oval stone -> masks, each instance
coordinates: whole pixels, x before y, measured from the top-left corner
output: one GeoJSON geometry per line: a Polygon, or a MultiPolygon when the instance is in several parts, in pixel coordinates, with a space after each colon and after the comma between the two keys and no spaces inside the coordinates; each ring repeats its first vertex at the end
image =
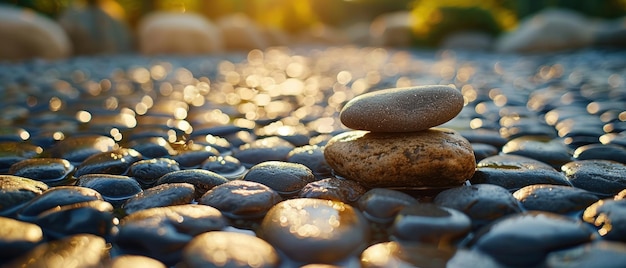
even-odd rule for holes
{"type": "Polygon", "coordinates": [[[378,133],[363,131],[355,131],[345,132],[336,136],[329,141],[324,150],[326,160],[336,173],[346,178],[360,182],[364,187],[403,188],[441,187],[457,186],[462,184],[473,175],[476,166],[475,159],[470,143],[453,130],[441,128],[435,128],[424,131],[404,133],[378,133]]]}
{"type": "Polygon", "coordinates": [[[440,125],[454,118],[462,109],[464,102],[462,93],[453,87],[440,85],[388,89],[372,92],[360,95],[346,103],[340,114],[340,120],[346,126],[353,129],[366,130],[374,132],[410,132],[423,130],[440,125]]]}
{"type": "Polygon", "coordinates": [[[259,236],[283,252],[289,257],[296,261],[308,263],[315,262],[332,263],[343,259],[364,249],[368,234],[368,227],[366,219],[355,209],[349,205],[336,201],[304,198],[285,200],[276,205],[269,211],[264,219],[258,232],[259,236]]]}

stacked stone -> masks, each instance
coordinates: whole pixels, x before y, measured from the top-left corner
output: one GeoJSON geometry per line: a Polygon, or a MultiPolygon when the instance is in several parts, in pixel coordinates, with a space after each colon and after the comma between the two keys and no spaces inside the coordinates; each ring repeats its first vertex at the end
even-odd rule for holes
{"type": "Polygon", "coordinates": [[[436,85],[388,89],[363,94],[351,100],[345,105],[340,114],[342,124],[354,130],[342,133],[332,138],[326,146],[324,151],[325,159],[337,174],[347,179],[356,181],[369,188],[419,189],[426,188],[447,188],[461,185],[473,175],[476,167],[475,157],[470,143],[454,130],[437,127],[452,119],[460,113],[464,103],[462,94],[455,87],[436,85]]]}

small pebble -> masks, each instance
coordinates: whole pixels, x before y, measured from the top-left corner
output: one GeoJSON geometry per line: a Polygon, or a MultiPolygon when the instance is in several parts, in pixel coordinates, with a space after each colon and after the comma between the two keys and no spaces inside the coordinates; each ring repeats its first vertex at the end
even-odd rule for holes
{"type": "Polygon", "coordinates": [[[125,174],[129,167],[134,163],[142,159],[142,157],[140,153],[132,149],[122,148],[94,154],[85,159],[76,169],[74,176],[79,177],[86,174],[105,174],[120,175],[125,174]]]}
{"type": "Polygon", "coordinates": [[[42,182],[30,179],[12,175],[0,175],[0,216],[12,216],[25,205],[34,198],[41,195],[44,191],[48,190],[48,186],[42,182]]]}
{"type": "Polygon", "coordinates": [[[589,242],[592,238],[592,233],[588,228],[579,222],[559,215],[546,212],[526,212],[513,215],[494,222],[478,231],[470,243],[471,247],[489,255],[499,262],[505,265],[523,267],[540,266],[550,252],[567,248],[589,242]]]}
{"type": "Polygon", "coordinates": [[[404,207],[397,215],[392,227],[392,235],[396,240],[431,244],[440,247],[453,246],[458,240],[466,235],[471,229],[471,219],[463,213],[454,209],[443,207],[428,203],[422,204],[414,204],[404,207]]]}
{"type": "Polygon", "coordinates": [[[31,159],[27,159],[13,164],[9,170],[9,173],[18,176],[28,178],[46,183],[50,186],[69,185],[74,183],[75,181],[70,173],[74,171],[74,166],[68,161],[64,159],[52,158],[35,158],[31,159]]]}
{"type": "Polygon", "coordinates": [[[399,211],[401,211],[404,207],[419,203],[416,199],[409,195],[399,191],[385,188],[375,188],[368,191],[361,196],[358,201],[358,207],[368,220],[379,223],[389,223],[394,220],[399,211]]]}
{"type": "Polygon", "coordinates": [[[202,163],[201,168],[202,169],[214,172],[224,177],[229,180],[239,179],[244,175],[247,170],[241,163],[239,160],[229,155],[224,156],[211,156],[202,163]]]}
{"type": "Polygon", "coordinates": [[[175,161],[171,159],[167,158],[157,158],[153,159],[140,160],[134,163],[130,166],[128,172],[128,176],[132,177],[139,182],[143,189],[152,187],[156,183],[159,178],[168,173],[181,170],[179,164],[175,161]]]}
{"type": "Polygon", "coordinates": [[[279,255],[271,245],[264,240],[254,236],[233,232],[217,231],[213,231],[198,235],[183,249],[183,258],[181,263],[186,267],[190,268],[213,267],[279,267],[280,261],[279,255]]]}
{"type": "Polygon", "coordinates": [[[286,161],[288,153],[295,148],[295,146],[284,140],[274,136],[257,140],[251,143],[243,145],[237,150],[233,151],[233,157],[238,158],[246,168],[250,168],[255,165],[267,161],[286,161]]]}
{"type": "Polygon", "coordinates": [[[508,190],[500,186],[489,184],[477,184],[479,185],[463,186],[453,188],[443,191],[437,195],[433,201],[434,204],[458,210],[469,216],[472,220],[472,228],[475,229],[504,216],[522,212],[522,207],[518,200],[514,198],[508,190]]]}
{"type": "Polygon", "coordinates": [[[140,184],[135,180],[130,177],[121,175],[97,174],[87,174],[78,178],[77,186],[94,189],[102,196],[105,201],[109,202],[115,206],[118,207],[127,200],[142,191],[140,184]]]}
{"type": "Polygon", "coordinates": [[[514,155],[496,155],[481,160],[477,165],[476,171],[470,181],[474,184],[492,184],[501,186],[511,191],[515,191],[525,186],[537,184],[549,184],[570,186],[571,184],[564,175],[545,163],[526,157],[514,155]]]}
{"type": "Polygon", "coordinates": [[[602,236],[605,239],[615,241],[626,242],[626,200],[622,199],[623,200],[600,200],[586,208],[581,218],[586,222],[596,227],[598,234],[602,236]]]}
{"type": "Polygon", "coordinates": [[[581,245],[572,248],[551,252],[546,259],[546,263],[548,267],[586,268],[587,267],[598,267],[613,268],[626,267],[626,244],[617,242],[599,240],[594,242],[581,245]]]}
{"type": "Polygon", "coordinates": [[[572,161],[572,155],[562,141],[557,139],[549,139],[525,136],[523,136],[511,140],[504,145],[501,153],[522,156],[534,159],[548,164],[558,170],[564,164],[572,161]]]}
{"type": "Polygon", "coordinates": [[[299,192],[298,197],[303,198],[314,198],[340,201],[348,204],[352,204],[360,198],[366,191],[366,189],[356,182],[349,180],[333,177],[323,179],[306,184],[299,192]]]}
{"type": "Polygon", "coordinates": [[[362,242],[367,240],[368,228],[367,222],[359,212],[350,206],[341,202],[328,200],[302,198],[286,200],[272,207],[265,217],[258,232],[259,236],[296,261],[307,263],[317,262],[328,263],[333,263],[346,258],[353,254],[358,254],[366,245],[362,242]]]}
{"type": "Polygon", "coordinates": [[[156,183],[156,185],[171,183],[188,183],[193,185],[195,189],[195,193],[194,198],[198,199],[204,195],[208,191],[221,184],[228,182],[229,180],[218,174],[207,170],[199,169],[189,169],[183,170],[170,172],[160,177],[156,183]]]}
{"type": "Polygon", "coordinates": [[[149,188],[128,199],[122,206],[126,214],[130,214],[151,208],[188,204],[194,199],[195,188],[192,184],[186,183],[166,183],[149,188]]]}
{"type": "Polygon", "coordinates": [[[234,180],[219,185],[208,191],[198,200],[198,203],[214,207],[218,209],[227,217],[233,219],[258,219],[263,218],[269,209],[282,200],[281,196],[271,188],[263,184],[250,181],[234,180]]]}
{"type": "Polygon", "coordinates": [[[579,161],[573,161],[562,166],[562,171],[570,182],[576,187],[592,192],[602,198],[612,197],[624,189],[626,189],[626,165],[620,163],[607,160],[583,160],[579,161]]]}
{"type": "Polygon", "coordinates": [[[251,167],[245,175],[242,180],[255,182],[263,184],[271,188],[278,193],[284,198],[297,195],[303,187],[309,183],[314,181],[315,177],[310,169],[304,165],[295,163],[276,161],[266,161],[251,167]]]}
{"type": "Polygon", "coordinates": [[[574,151],[573,156],[575,160],[608,160],[623,163],[621,164],[626,164],[626,148],[622,146],[617,145],[601,144],[590,144],[579,147],[574,151]]]}
{"type": "Polygon", "coordinates": [[[522,188],[513,193],[513,196],[518,200],[526,210],[534,210],[545,211],[560,214],[568,214],[580,212],[592,204],[599,200],[597,196],[585,190],[569,186],[553,185],[540,184],[536,185],[530,185],[522,188]]]}
{"type": "Polygon", "coordinates": [[[0,217],[0,237],[0,266],[6,261],[26,253],[44,241],[43,231],[38,225],[16,220],[10,218],[0,217]]]}
{"type": "Polygon", "coordinates": [[[289,162],[302,164],[306,166],[311,169],[316,178],[321,179],[332,175],[332,170],[326,161],[324,157],[324,147],[316,145],[304,145],[306,146],[297,147],[290,151],[287,157],[287,161],[289,162]]]}
{"type": "Polygon", "coordinates": [[[412,132],[424,130],[440,125],[454,118],[461,110],[463,106],[463,95],[455,87],[435,85],[417,87],[388,89],[375,91],[361,95],[350,100],[343,108],[340,113],[340,121],[349,128],[359,130],[366,130],[374,132],[412,132]]]}
{"type": "Polygon", "coordinates": [[[105,259],[107,248],[105,239],[101,237],[89,234],[79,234],[41,244],[36,247],[27,253],[20,256],[16,259],[8,264],[7,267],[42,267],[55,268],[78,267],[97,267],[101,266],[105,259]]]}

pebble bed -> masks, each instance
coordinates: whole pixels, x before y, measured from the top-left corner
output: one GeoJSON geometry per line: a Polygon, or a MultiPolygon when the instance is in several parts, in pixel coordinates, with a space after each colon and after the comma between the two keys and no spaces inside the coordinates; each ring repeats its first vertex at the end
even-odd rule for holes
{"type": "Polygon", "coordinates": [[[564,267],[626,267],[626,51],[585,50],[558,54],[509,55],[472,52],[400,50],[352,47],[310,47],[293,49],[275,48],[232,54],[190,57],[122,55],[72,58],[67,60],[0,64],[0,203],[0,266],[17,267],[142,267],[564,267]],[[335,174],[324,158],[324,145],[334,136],[350,130],[339,121],[339,112],[348,101],[364,93],[385,89],[423,85],[453,85],[462,92],[465,104],[460,114],[440,127],[453,129],[471,143],[477,164],[474,175],[462,185],[450,188],[418,187],[369,188],[335,174]]]}

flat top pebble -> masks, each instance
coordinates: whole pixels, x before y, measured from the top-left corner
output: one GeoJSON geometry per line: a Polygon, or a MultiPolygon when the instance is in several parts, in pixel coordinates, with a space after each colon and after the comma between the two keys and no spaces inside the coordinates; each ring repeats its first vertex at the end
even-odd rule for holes
{"type": "Polygon", "coordinates": [[[340,115],[341,122],[349,128],[377,132],[410,132],[423,130],[443,124],[456,116],[461,110],[463,106],[463,97],[459,90],[449,86],[421,86],[417,87],[386,89],[364,94],[350,100],[342,109],[340,115]]]}

